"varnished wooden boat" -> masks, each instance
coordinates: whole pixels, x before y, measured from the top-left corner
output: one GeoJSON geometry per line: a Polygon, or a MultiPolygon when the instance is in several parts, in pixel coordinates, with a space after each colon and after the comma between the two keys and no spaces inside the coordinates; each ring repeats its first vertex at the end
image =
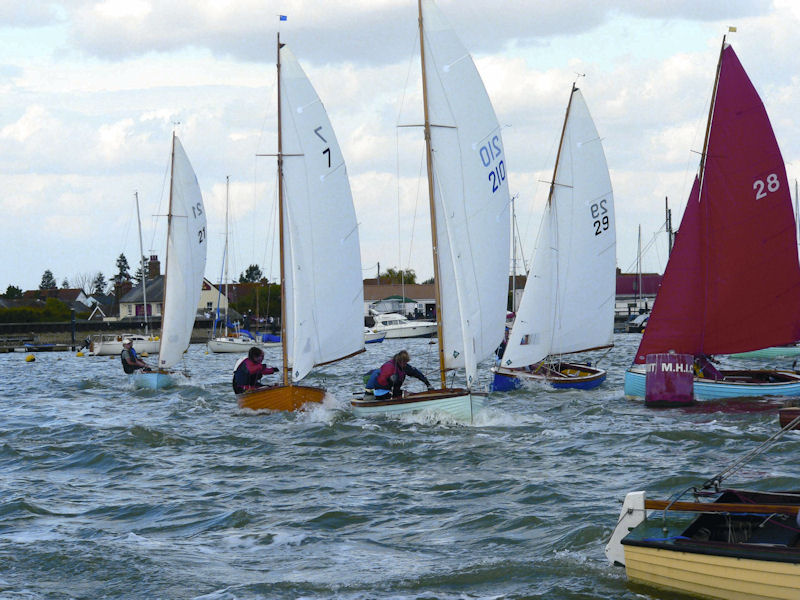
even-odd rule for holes
{"type": "Polygon", "coordinates": [[[243,409],[260,410],[277,410],[292,411],[297,410],[309,403],[321,403],[325,395],[325,389],[308,386],[292,385],[264,387],[237,395],[238,406],[243,409]]]}

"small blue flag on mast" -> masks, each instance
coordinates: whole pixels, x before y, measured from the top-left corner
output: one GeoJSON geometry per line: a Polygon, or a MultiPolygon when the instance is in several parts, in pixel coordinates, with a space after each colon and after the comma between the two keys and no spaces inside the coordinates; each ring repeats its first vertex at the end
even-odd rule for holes
{"type": "Polygon", "coordinates": [[[287,21],[287,16],[285,15],[279,15],[279,20],[282,21],[287,21]]]}

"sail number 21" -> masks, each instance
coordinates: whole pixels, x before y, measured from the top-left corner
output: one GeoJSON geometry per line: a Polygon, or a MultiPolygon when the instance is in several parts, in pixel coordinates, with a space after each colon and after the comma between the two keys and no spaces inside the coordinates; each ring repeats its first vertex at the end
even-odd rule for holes
{"type": "Polygon", "coordinates": [[[776,173],[772,173],[766,177],[766,181],[760,179],[755,181],[753,185],[753,190],[756,192],[755,199],[759,200],[765,197],[769,193],[777,191],[780,187],[780,182],[776,173]]]}
{"type": "Polygon", "coordinates": [[[502,150],[499,136],[495,135],[491,140],[480,148],[479,153],[483,166],[489,169],[488,175],[488,179],[492,186],[492,192],[496,193],[502,186],[506,179],[506,172],[504,162],[502,159],[502,150]]]}

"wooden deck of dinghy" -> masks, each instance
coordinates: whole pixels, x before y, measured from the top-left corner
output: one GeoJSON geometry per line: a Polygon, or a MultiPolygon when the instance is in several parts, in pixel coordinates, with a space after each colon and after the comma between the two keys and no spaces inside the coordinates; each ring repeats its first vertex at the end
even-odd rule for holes
{"type": "Polygon", "coordinates": [[[299,409],[308,403],[322,403],[325,393],[324,389],[307,386],[290,385],[292,386],[279,386],[265,387],[237,395],[238,407],[254,410],[272,410],[293,411],[299,409]]]}

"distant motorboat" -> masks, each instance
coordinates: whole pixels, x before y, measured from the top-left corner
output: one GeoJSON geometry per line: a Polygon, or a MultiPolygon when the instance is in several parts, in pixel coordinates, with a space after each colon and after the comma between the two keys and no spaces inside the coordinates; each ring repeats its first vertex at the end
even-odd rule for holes
{"type": "Polygon", "coordinates": [[[375,323],[372,329],[376,332],[384,332],[386,339],[424,337],[432,337],[437,335],[437,323],[428,321],[418,321],[410,320],[402,314],[396,313],[385,313],[373,315],[375,323]]]}
{"type": "Polygon", "coordinates": [[[159,347],[159,337],[129,333],[124,333],[120,334],[103,334],[92,336],[90,340],[89,350],[89,354],[95,356],[101,356],[120,355],[123,349],[122,344],[122,340],[127,338],[131,340],[134,348],[139,355],[147,354],[154,354],[158,353],[159,347]]]}
{"type": "Polygon", "coordinates": [[[380,332],[366,327],[364,329],[364,339],[365,343],[378,343],[382,342],[386,337],[386,332],[384,331],[380,332]]]}

